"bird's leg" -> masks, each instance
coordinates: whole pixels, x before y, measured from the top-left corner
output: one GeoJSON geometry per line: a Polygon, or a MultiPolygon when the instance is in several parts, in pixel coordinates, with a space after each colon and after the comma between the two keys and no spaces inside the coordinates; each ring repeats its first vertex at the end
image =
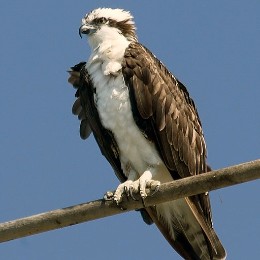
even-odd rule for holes
{"type": "Polygon", "coordinates": [[[130,187],[130,194],[139,190],[142,200],[144,200],[147,196],[146,189],[150,189],[151,192],[152,190],[151,196],[158,191],[160,184],[160,182],[156,180],[153,180],[153,178],[155,174],[155,168],[151,166],[140,176],[140,178],[132,183],[130,187]]]}
{"type": "Polygon", "coordinates": [[[136,200],[132,193],[131,194],[130,188],[135,180],[136,180],[137,173],[134,170],[130,169],[127,181],[124,182],[119,185],[116,190],[113,196],[114,201],[118,204],[121,202],[123,193],[124,193],[128,196],[127,197],[131,196],[132,198],[132,199],[136,200]]]}
{"type": "Polygon", "coordinates": [[[158,191],[160,185],[160,181],[154,180],[153,179],[155,175],[156,171],[154,166],[149,166],[145,172],[141,175],[139,179],[137,179],[137,175],[136,171],[133,170],[128,168],[128,177],[127,181],[124,182],[119,185],[114,193],[110,192],[109,192],[105,195],[105,199],[113,199],[118,205],[122,200],[122,195],[125,194],[129,197],[130,197],[134,200],[136,200],[135,196],[133,195],[139,192],[142,199],[143,201],[147,196],[146,189],[150,189],[150,197],[158,191]]]}

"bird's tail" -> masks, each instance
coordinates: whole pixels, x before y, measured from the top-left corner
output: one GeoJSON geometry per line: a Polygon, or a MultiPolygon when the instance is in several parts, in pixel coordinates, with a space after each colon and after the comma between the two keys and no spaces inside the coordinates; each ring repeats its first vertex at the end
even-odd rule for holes
{"type": "Polygon", "coordinates": [[[170,244],[184,259],[191,260],[210,260],[208,259],[217,260],[226,259],[226,254],[225,250],[211,225],[206,222],[204,218],[201,218],[199,212],[193,212],[189,203],[186,199],[179,199],[179,200],[163,203],[153,207],[146,208],[150,216],[161,232],[170,244]]]}

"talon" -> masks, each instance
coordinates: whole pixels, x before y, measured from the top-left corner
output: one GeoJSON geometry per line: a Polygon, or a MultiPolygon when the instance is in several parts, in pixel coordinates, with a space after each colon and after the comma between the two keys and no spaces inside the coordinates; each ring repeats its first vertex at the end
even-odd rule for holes
{"type": "Polygon", "coordinates": [[[140,190],[140,194],[143,201],[147,196],[146,192],[141,191],[143,192],[141,192],[140,190]]]}
{"type": "Polygon", "coordinates": [[[149,195],[152,196],[158,192],[159,190],[160,185],[159,185],[157,186],[156,186],[152,193],[149,195]]]}
{"type": "Polygon", "coordinates": [[[153,180],[149,181],[149,184],[148,182],[150,189],[151,193],[150,196],[152,196],[158,192],[160,185],[160,181],[156,181],[153,180]]]}
{"type": "MultiPolygon", "coordinates": [[[[151,170],[148,170],[144,172],[140,178],[134,181],[134,176],[133,176],[123,183],[119,184],[113,196],[113,198],[117,205],[119,205],[123,198],[123,194],[126,194],[128,200],[130,196],[133,200],[137,201],[138,199],[135,197],[136,193],[139,193],[141,197],[144,206],[144,201],[147,197],[149,194],[149,196],[153,196],[159,190],[160,182],[156,180],[152,180],[152,174],[151,170]],[[146,188],[147,190],[148,188],[149,192],[147,192],[146,188]]],[[[109,193],[106,197],[106,198],[111,199],[112,196],[109,193]]]]}
{"type": "Polygon", "coordinates": [[[126,182],[124,183],[119,184],[119,185],[116,190],[114,194],[114,199],[117,204],[117,205],[122,201],[122,197],[125,192],[127,195],[127,191],[128,183],[126,182]]]}
{"type": "Polygon", "coordinates": [[[145,188],[146,190],[146,186],[142,187],[140,185],[140,195],[143,201],[147,196],[147,194],[145,188]]]}
{"type": "Polygon", "coordinates": [[[122,193],[121,193],[116,190],[116,192],[114,194],[113,198],[117,205],[119,205],[119,204],[122,200],[122,193]]]}
{"type": "Polygon", "coordinates": [[[127,196],[128,198],[130,196],[129,187],[125,186],[124,187],[124,192],[127,196]]]}
{"type": "Polygon", "coordinates": [[[147,182],[145,181],[141,181],[140,179],[140,194],[142,199],[144,200],[147,196],[146,190],[147,184],[147,182]]]}
{"type": "Polygon", "coordinates": [[[136,199],[133,193],[134,191],[134,186],[132,185],[130,186],[129,187],[130,195],[133,200],[138,201],[138,199],[136,199]]]}
{"type": "Polygon", "coordinates": [[[118,194],[117,190],[114,194],[113,199],[116,203],[118,206],[120,202],[121,202],[122,198],[121,194],[118,194]]]}
{"type": "Polygon", "coordinates": [[[104,194],[103,198],[104,200],[109,201],[113,200],[114,198],[114,193],[112,191],[108,191],[104,194]]]}
{"type": "Polygon", "coordinates": [[[114,200],[117,205],[118,207],[119,205],[121,200],[117,198],[114,198],[114,200]]]}

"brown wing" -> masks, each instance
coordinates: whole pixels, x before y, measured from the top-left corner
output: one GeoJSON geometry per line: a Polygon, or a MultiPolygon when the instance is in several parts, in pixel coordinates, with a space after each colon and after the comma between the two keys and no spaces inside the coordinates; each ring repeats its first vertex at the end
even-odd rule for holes
{"type": "MultiPolygon", "coordinates": [[[[160,61],[147,49],[139,43],[131,43],[125,53],[125,58],[122,65],[122,70],[126,85],[129,87],[130,98],[135,121],[149,139],[154,140],[162,159],[173,177],[173,179],[177,179],[202,173],[207,171],[206,158],[206,146],[199,117],[193,101],[184,85],[174,77],[160,61]]],[[[209,243],[215,252],[218,247],[221,255],[226,253],[212,228],[210,202],[208,194],[202,194],[186,198],[186,200],[198,222],[199,222],[209,243]]],[[[180,252],[185,257],[186,246],[183,246],[183,242],[172,241],[157,218],[155,213],[147,210],[166,238],[176,250],[180,252]]],[[[186,239],[180,235],[181,239],[186,239]]]]}
{"type": "MultiPolygon", "coordinates": [[[[125,54],[125,59],[123,63],[123,74],[130,91],[130,96],[134,117],[137,124],[146,134],[150,139],[155,140],[158,149],[165,164],[171,173],[174,179],[177,179],[205,172],[207,171],[206,158],[206,146],[199,117],[193,101],[184,85],[175,78],[158,59],[157,59],[144,47],[138,43],[131,43],[125,54]]],[[[208,208],[204,204],[203,208],[208,208]]]]}
{"type": "Polygon", "coordinates": [[[158,143],[166,166],[172,171],[177,171],[181,178],[201,173],[206,171],[206,146],[199,117],[193,101],[189,96],[189,94],[184,85],[177,80],[166,68],[162,63],[158,60],[144,47],[137,43],[132,43],[126,51],[123,66],[123,72],[126,82],[129,86],[132,98],[134,98],[140,116],[144,119],[149,120],[149,123],[153,125],[154,131],[158,139],[158,143]]]}

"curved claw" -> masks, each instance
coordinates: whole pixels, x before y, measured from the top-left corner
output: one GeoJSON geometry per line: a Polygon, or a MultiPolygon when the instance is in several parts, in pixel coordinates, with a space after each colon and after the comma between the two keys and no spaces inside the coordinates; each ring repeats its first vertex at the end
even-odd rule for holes
{"type": "Polygon", "coordinates": [[[114,198],[114,193],[112,191],[108,191],[104,194],[103,198],[104,200],[109,201],[113,200],[114,198]]]}
{"type": "Polygon", "coordinates": [[[117,188],[114,194],[114,199],[117,204],[118,205],[122,200],[123,193],[124,195],[125,193],[128,199],[130,195],[133,199],[133,197],[131,193],[130,186],[131,186],[133,182],[132,180],[129,180],[125,181],[126,182],[120,184],[117,188]]]}
{"type": "Polygon", "coordinates": [[[139,179],[135,181],[129,180],[125,182],[120,184],[117,188],[114,194],[111,192],[107,192],[107,193],[104,197],[104,199],[108,200],[112,200],[113,199],[116,203],[118,206],[122,200],[123,194],[126,194],[127,198],[131,197],[133,200],[138,201],[134,194],[138,192],[139,192],[144,205],[144,201],[147,196],[152,196],[156,193],[158,192],[160,186],[160,182],[156,180],[148,180],[145,178],[139,178],[139,179]],[[151,190],[150,191],[147,195],[146,190],[147,189],[151,190]]]}
{"type": "Polygon", "coordinates": [[[138,201],[138,199],[136,199],[133,193],[134,193],[134,187],[132,184],[129,188],[130,195],[133,200],[138,201]]]}
{"type": "Polygon", "coordinates": [[[130,194],[129,190],[127,186],[124,186],[124,192],[128,198],[130,195],[130,194]]]}
{"type": "Polygon", "coordinates": [[[151,183],[151,189],[150,189],[152,193],[149,195],[152,196],[158,192],[160,187],[160,182],[158,181],[153,181],[153,183],[151,183]]]}

